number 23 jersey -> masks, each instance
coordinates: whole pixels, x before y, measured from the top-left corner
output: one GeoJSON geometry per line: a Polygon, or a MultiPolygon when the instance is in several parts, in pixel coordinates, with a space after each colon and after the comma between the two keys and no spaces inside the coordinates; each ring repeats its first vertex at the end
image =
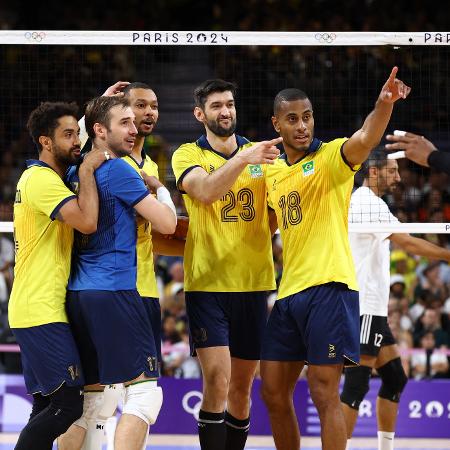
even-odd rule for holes
{"type": "Polygon", "coordinates": [[[348,238],[348,212],[355,171],[345,162],[342,147],[347,138],[340,138],[327,143],[315,139],[316,149],[294,164],[289,164],[284,153],[272,165],[267,167],[266,181],[269,206],[275,210],[283,247],[283,273],[278,295],[280,299],[299,292],[310,287],[333,282],[345,283],[350,289],[357,290],[356,276],[348,238]]]}
{"type": "Polygon", "coordinates": [[[234,153],[228,157],[214,150],[204,135],[195,142],[182,145],[175,152],[172,159],[172,165],[178,187],[182,193],[189,216],[189,227],[186,241],[184,257],[186,291],[226,292],[246,292],[271,290],[275,288],[271,240],[271,235],[269,227],[266,186],[264,182],[266,165],[248,165],[241,173],[228,193],[222,198],[208,205],[190,197],[182,189],[182,180],[193,168],[200,167],[210,174],[217,170],[240,151],[252,145],[247,139],[236,135],[238,147],[234,153]]]}

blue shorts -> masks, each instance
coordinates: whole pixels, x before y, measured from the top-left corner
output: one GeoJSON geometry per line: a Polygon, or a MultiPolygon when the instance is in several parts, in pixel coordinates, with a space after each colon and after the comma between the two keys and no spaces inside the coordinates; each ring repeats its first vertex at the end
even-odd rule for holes
{"type": "Polygon", "coordinates": [[[267,299],[268,293],[264,291],[258,292],[186,292],[186,307],[189,323],[191,351],[195,355],[195,349],[219,346],[228,346],[232,357],[249,360],[259,360],[260,356],[262,337],[267,318],[267,299]]]}
{"type": "Polygon", "coordinates": [[[158,298],[148,297],[141,297],[150,322],[153,334],[157,356],[159,364],[163,363],[162,362],[161,353],[161,310],[159,300],[158,298]]]}
{"type": "Polygon", "coordinates": [[[98,383],[105,385],[126,382],[134,379],[143,374],[151,378],[157,378],[159,374],[157,352],[150,322],[141,297],[136,290],[120,291],[107,291],[87,290],[85,291],[68,291],[66,306],[69,319],[80,354],[85,379],[87,385],[98,383]]]}
{"type": "Polygon", "coordinates": [[[82,387],[85,383],[81,368],[80,357],[69,324],[57,322],[26,328],[16,328],[12,330],[20,347],[24,378],[28,394],[40,393],[44,395],[51,394],[64,384],[71,387],[78,386],[82,387]]]}
{"type": "Polygon", "coordinates": [[[314,365],[337,364],[353,364],[359,362],[359,299],[358,292],[348,289],[346,285],[341,283],[329,283],[312,287],[298,293],[276,301],[268,321],[264,336],[261,359],[275,361],[303,361],[314,365]]]}

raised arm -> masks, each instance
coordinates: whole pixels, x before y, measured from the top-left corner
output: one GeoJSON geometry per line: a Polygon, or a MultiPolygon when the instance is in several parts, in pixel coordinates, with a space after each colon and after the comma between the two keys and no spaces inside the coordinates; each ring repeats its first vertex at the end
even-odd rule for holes
{"type": "MultiPolygon", "coordinates": [[[[114,84],[108,87],[102,95],[103,96],[123,96],[123,89],[131,83],[124,81],[119,81],[114,84]]],[[[79,136],[81,144],[81,148],[84,147],[89,137],[85,125],[85,118],[84,116],[77,122],[80,128],[80,132],[79,136]]]]}
{"type": "Polygon", "coordinates": [[[108,159],[104,151],[96,149],[87,154],[79,168],[78,172],[80,189],[77,197],[69,201],[62,206],[56,215],[56,219],[66,223],[83,234],[89,234],[93,233],[97,230],[97,226],[99,206],[98,194],[94,174],[95,170],[105,161],[108,159]]]}
{"type": "Polygon", "coordinates": [[[393,106],[396,101],[400,99],[405,99],[410,92],[411,88],[406,85],[400,80],[395,77],[399,69],[394,66],[388,79],[382,88],[374,108],[366,118],[361,128],[353,134],[349,140],[344,144],[343,151],[346,160],[352,165],[358,165],[363,163],[368,157],[371,150],[378,145],[385,131],[390,119],[393,110],[393,106]]]}
{"type": "Polygon", "coordinates": [[[273,164],[274,160],[279,156],[279,151],[276,145],[282,141],[282,137],[268,141],[262,141],[246,149],[239,152],[225,164],[217,170],[209,174],[202,167],[195,167],[182,179],[179,187],[185,191],[189,196],[206,204],[211,204],[224,196],[229,191],[244,168],[250,164],[273,164]]]}

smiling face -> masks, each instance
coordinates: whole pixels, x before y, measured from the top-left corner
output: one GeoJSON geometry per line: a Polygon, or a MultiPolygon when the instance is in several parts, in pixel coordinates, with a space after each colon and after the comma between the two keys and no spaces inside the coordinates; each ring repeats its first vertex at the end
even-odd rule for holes
{"type": "Polygon", "coordinates": [[[204,108],[196,107],[194,111],[194,114],[197,119],[204,124],[206,128],[219,137],[228,137],[234,134],[236,127],[236,116],[235,101],[231,91],[210,93],[205,102],[204,108]]]}
{"type": "Polygon", "coordinates": [[[129,91],[126,98],[128,99],[133,112],[135,116],[135,125],[137,129],[138,136],[146,137],[151,134],[157,122],[159,116],[158,101],[156,95],[152,89],[136,88],[129,91]]]}
{"type": "Polygon", "coordinates": [[[136,125],[134,124],[135,116],[130,106],[125,108],[121,105],[116,105],[110,109],[109,114],[110,119],[108,128],[104,127],[104,134],[107,147],[119,157],[125,156],[131,154],[137,133],[136,125]]]}
{"type": "Polygon", "coordinates": [[[305,99],[289,101],[282,101],[276,113],[272,118],[272,122],[275,129],[283,138],[283,144],[286,150],[300,153],[308,150],[314,136],[314,120],[312,106],[310,100],[306,98],[305,99]]]}

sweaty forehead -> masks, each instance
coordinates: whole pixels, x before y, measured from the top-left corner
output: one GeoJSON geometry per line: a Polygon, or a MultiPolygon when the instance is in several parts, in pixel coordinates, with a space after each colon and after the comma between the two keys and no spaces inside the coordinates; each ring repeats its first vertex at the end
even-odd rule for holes
{"type": "Polygon", "coordinates": [[[285,116],[291,114],[301,115],[307,112],[312,112],[312,107],[311,102],[307,99],[302,99],[300,100],[294,100],[290,101],[286,100],[281,101],[279,107],[277,115],[285,116]]]}
{"type": "Polygon", "coordinates": [[[389,169],[398,169],[398,164],[396,160],[392,159],[388,159],[387,162],[386,167],[389,169]]]}
{"type": "Polygon", "coordinates": [[[206,105],[209,105],[215,103],[227,103],[235,100],[231,91],[225,91],[223,92],[216,92],[212,93],[207,97],[206,101],[206,105]]]}
{"type": "Polygon", "coordinates": [[[58,126],[56,130],[69,130],[67,129],[74,130],[78,130],[79,127],[76,118],[72,116],[63,116],[58,119],[58,126]]]}
{"type": "Polygon", "coordinates": [[[121,105],[117,105],[112,108],[111,108],[110,112],[111,118],[113,118],[119,121],[123,119],[127,119],[130,118],[134,119],[135,116],[133,112],[131,107],[127,106],[128,107],[124,107],[121,105]]]}
{"type": "Polygon", "coordinates": [[[157,101],[157,99],[156,95],[153,90],[149,89],[140,88],[136,88],[129,91],[128,97],[131,102],[135,102],[137,100],[143,100],[149,103],[157,101]]]}

